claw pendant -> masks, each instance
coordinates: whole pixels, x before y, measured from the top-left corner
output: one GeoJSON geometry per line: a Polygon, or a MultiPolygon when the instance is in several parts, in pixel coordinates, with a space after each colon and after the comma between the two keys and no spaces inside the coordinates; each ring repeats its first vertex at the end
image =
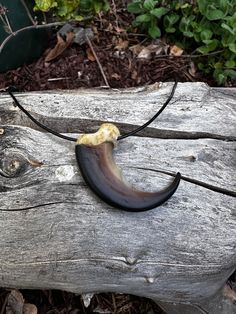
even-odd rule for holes
{"type": "Polygon", "coordinates": [[[75,149],[77,161],[82,175],[85,181],[94,193],[104,201],[109,204],[117,208],[132,212],[145,211],[156,207],[162,204],[170,198],[175,192],[178,187],[181,177],[180,172],[176,174],[175,178],[171,184],[163,190],[155,192],[146,192],[134,189],[128,185],[122,177],[121,172],[114,160],[113,155],[113,149],[116,143],[120,133],[117,127],[110,123],[104,123],[96,133],[92,134],[85,134],[80,136],[77,141],[75,149]]]}

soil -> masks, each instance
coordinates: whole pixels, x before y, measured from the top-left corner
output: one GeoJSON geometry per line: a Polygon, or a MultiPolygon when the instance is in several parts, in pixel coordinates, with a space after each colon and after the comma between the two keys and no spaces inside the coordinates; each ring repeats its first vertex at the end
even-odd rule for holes
{"type": "Polygon", "coordinates": [[[96,313],[111,314],[165,314],[153,301],[144,298],[140,298],[135,296],[122,294],[114,294],[110,293],[104,294],[96,294],[90,300],[89,296],[82,296],[63,291],[51,290],[10,290],[0,289],[0,314],[5,313],[5,307],[7,314],[20,313],[19,311],[15,311],[21,303],[35,305],[37,309],[37,313],[33,310],[26,313],[31,314],[81,314],[79,313],[88,314],[96,313]],[[14,298],[18,302],[9,302],[10,296],[14,294],[14,298]],[[13,305],[9,306],[9,303],[13,303],[13,305]]]}
{"type": "MultiPolygon", "coordinates": [[[[136,30],[131,29],[131,24],[132,16],[125,10],[126,6],[125,1],[117,1],[115,6],[111,4],[111,10],[108,14],[102,15],[94,20],[91,26],[94,36],[91,42],[93,52],[87,43],[82,45],[74,44],[68,46],[66,50],[50,62],[45,62],[45,58],[48,54],[48,50],[45,51],[44,55],[33,63],[0,75],[0,90],[14,84],[21,91],[51,90],[60,89],[74,89],[82,87],[100,87],[106,85],[112,88],[124,88],[137,86],[154,83],[158,81],[176,80],[180,81],[202,81],[207,82],[210,86],[215,85],[214,81],[197,71],[191,57],[184,52],[182,55],[178,56],[180,50],[175,51],[173,46],[165,43],[165,39],[152,41],[142,34],[137,34],[136,30]],[[99,60],[103,72],[103,76],[95,57],[99,60]],[[145,55],[140,59],[140,52],[145,55]],[[104,81],[104,76],[107,81],[107,85],[104,81]]],[[[53,48],[56,43],[56,30],[50,37],[49,48],[53,48]]],[[[203,62],[207,62],[206,56],[203,62]]]]}

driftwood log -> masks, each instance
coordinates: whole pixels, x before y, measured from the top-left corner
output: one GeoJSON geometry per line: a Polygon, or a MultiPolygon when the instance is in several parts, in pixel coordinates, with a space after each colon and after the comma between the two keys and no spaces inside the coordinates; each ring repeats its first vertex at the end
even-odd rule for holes
{"type": "MultiPolygon", "coordinates": [[[[167,203],[153,210],[140,213],[131,213],[115,209],[105,204],[90,191],[82,179],[75,160],[74,143],[57,138],[39,129],[16,107],[7,95],[0,96],[0,286],[33,289],[61,289],[78,293],[116,292],[133,294],[153,299],[169,313],[194,313],[229,314],[236,313],[233,290],[229,299],[223,292],[231,288],[224,288],[228,278],[236,270],[236,214],[235,203],[236,89],[210,88],[202,83],[179,83],[175,94],[170,104],[156,121],[138,136],[130,137],[120,142],[115,152],[115,157],[127,180],[135,186],[150,191],[164,188],[172,179],[171,175],[179,170],[184,177],[176,193],[167,203]]],[[[103,121],[115,122],[123,134],[148,120],[160,107],[170,92],[172,83],[151,86],[121,91],[115,90],[87,90],[25,93],[17,95],[19,100],[31,114],[41,122],[59,132],[77,137],[80,132],[94,132],[103,121]]]]}

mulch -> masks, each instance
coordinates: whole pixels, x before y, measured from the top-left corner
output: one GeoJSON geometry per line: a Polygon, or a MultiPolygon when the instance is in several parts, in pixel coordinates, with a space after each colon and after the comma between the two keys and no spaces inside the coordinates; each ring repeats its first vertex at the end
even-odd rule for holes
{"type": "MultiPolygon", "coordinates": [[[[170,47],[165,43],[165,39],[155,41],[151,41],[141,34],[133,33],[130,27],[131,15],[124,10],[124,1],[117,1],[116,7],[111,12],[96,19],[91,26],[95,36],[92,42],[94,50],[99,60],[107,80],[111,88],[123,88],[139,86],[154,83],[158,81],[172,81],[175,79],[179,81],[202,81],[207,82],[211,86],[216,84],[211,78],[207,77],[197,70],[189,55],[179,56],[170,56],[170,47]],[[165,46],[164,52],[157,54],[153,53],[147,58],[138,58],[133,49],[136,45],[140,45],[144,47],[149,47],[151,43],[161,46],[165,46]]],[[[100,87],[105,85],[104,79],[95,58],[91,58],[91,52],[88,44],[80,45],[73,44],[54,60],[50,62],[45,62],[45,57],[49,51],[45,51],[44,55],[33,63],[0,75],[0,90],[13,84],[21,91],[51,90],[60,89],[74,89],[83,87],[87,88],[92,87],[100,87]]],[[[56,41],[55,31],[51,36],[49,48],[54,46],[56,41]]],[[[207,56],[204,61],[207,62],[207,56]]]]}
{"type": "Polygon", "coordinates": [[[27,312],[26,310],[22,313],[33,314],[77,314],[81,313],[86,314],[98,313],[103,314],[165,314],[152,300],[131,295],[107,293],[105,294],[96,294],[90,299],[90,295],[81,296],[73,293],[56,290],[14,290],[0,289],[0,314],[4,313],[9,314],[15,313],[16,314],[20,313],[18,310],[21,304],[31,305],[30,306],[27,312]]]}

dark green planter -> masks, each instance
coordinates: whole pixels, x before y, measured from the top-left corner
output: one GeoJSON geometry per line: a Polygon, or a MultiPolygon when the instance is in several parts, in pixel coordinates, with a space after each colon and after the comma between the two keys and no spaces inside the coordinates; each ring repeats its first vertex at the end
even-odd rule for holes
{"type": "MultiPolygon", "coordinates": [[[[38,29],[33,26],[33,23],[28,14],[23,2],[20,0],[0,0],[0,11],[1,15],[0,24],[0,72],[5,72],[31,62],[40,57],[46,47],[48,39],[48,31],[44,28],[38,29]],[[12,33],[2,20],[6,21],[6,16],[11,27],[12,33]],[[5,7],[7,10],[4,16],[2,7],[5,7]]],[[[33,0],[24,1],[27,6],[29,11],[34,18],[36,12],[33,12],[33,0]]]]}

